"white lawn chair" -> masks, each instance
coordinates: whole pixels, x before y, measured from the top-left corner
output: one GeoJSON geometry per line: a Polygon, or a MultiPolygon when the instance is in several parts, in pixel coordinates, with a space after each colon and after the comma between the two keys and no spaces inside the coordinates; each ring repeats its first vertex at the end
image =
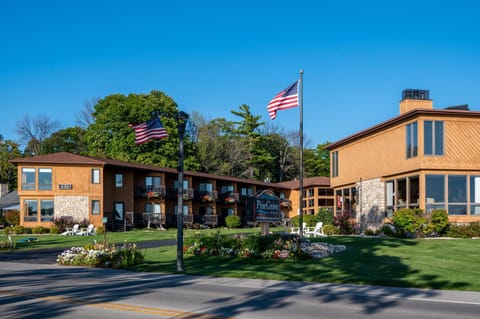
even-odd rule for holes
{"type": "Polygon", "coordinates": [[[96,235],[94,225],[92,224],[90,224],[87,228],[86,230],[83,230],[77,233],[77,235],[83,236],[96,235]]]}
{"type": "MultiPolygon", "coordinates": [[[[291,232],[289,233],[296,234],[300,235],[300,227],[291,227],[291,232]]],[[[305,231],[306,227],[306,222],[304,222],[303,221],[302,226],[303,231],[305,231]]]]}
{"type": "Polygon", "coordinates": [[[72,228],[66,228],[66,231],[62,233],[61,234],[61,235],[68,236],[72,236],[78,234],[79,230],[79,224],[74,224],[72,228]]]}
{"type": "Polygon", "coordinates": [[[312,236],[315,237],[325,236],[323,230],[323,222],[318,222],[315,227],[306,227],[304,231],[305,236],[308,237],[312,236]]]}

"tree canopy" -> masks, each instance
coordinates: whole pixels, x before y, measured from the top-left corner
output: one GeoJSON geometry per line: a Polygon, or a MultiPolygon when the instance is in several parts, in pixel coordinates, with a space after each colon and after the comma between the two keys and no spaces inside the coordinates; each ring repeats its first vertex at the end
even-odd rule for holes
{"type": "MultiPolygon", "coordinates": [[[[17,124],[17,132],[26,146],[22,154],[17,143],[3,140],[0,134],[0,178],[13,186],[16,184],[16,170],[9,160],[18,157],[64,151],[86,155],[175,168],[178,164],[178,123],[175,117],[179,110],[174,100],[162,92],[154,90],[147,94],[113,94],[100,99],[93,100],[78,114],[76,119],[79,126],[58,129],[59,123],[45,116],[31,117],[27,116],[17,124]],[[152,118],[156,111],[159,115],[164,126],[168,133],[168,138],[152,141],[139,145],[135,144],[135,131],[128,125],[144,122],[152,118]]],[[[237,118],[233,121],[222,118],[207,120],[199,113],[194,112],[188,122],[184,143],[185,158],[184,163],[185,169],[209,173],[274,182],[291,180],[299,177],[299,141],[298,132],[286,132],[271,123],[265,123],[260,116],[252,113],[248,105],[243,104],[230,112],[237,118]]],[[[329,153],[325,148],[330,143],[326,142],[313,149],[304,148],[304,176],[329,176],[329,153]]]]}

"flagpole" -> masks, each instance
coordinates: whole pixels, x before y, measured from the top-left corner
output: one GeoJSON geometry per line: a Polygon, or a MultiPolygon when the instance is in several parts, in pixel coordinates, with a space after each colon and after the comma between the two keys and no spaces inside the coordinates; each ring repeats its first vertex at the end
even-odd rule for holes
{"type": "Polygon", "coordinates": [[[299,138],[300,140],[300,161],[299,184],[300,182],[299,189],[299,228],[300,238],[304,237],[303,236],[303,178],[303,173],[304,168],[303,161],[303,70],[300,70],[298,85],[298,95],[300,118],[299,138]]]}

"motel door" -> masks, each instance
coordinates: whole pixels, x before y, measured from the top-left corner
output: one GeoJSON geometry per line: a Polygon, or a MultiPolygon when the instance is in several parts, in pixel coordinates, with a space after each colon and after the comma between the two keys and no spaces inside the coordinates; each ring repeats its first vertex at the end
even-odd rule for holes
{"type": "Polygon", "coordinates": [[[161,205],[159,204],[153,204],[153,220],[156,222],[161,222],[161,205]]]}
{"type": "Polygon", "coordinates": [[[118,221],[123,221],[124,219],[124,203],[122,202],[116,202],[115,204],[114,202],[115,220],[118,221]]]}

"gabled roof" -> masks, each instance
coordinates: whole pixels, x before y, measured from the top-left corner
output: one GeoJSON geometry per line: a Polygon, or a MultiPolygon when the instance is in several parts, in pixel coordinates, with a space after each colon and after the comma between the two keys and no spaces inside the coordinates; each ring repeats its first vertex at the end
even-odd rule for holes
{"type": "Polygon", "coordinates": [[[361,131],[331,144],[326,147],[327,150],[332,150],[341,146],[379,132],[383,130],[420,116],[430,116],[451,117],[455,117],[480,118],[480,112],[476,111],[472,111],[455,109],[415,109],[405,113],[386,121],[361,131]]]}
{"type": "MultiPolygon", "coordinates": [[[[160,172],[175,174],[178,173],[176,169],[144,164],[94,157],[85,156],[64,152],[61,152],[44,155],[40,155],[16,159],[15,159],[10,162],[17,164],[55,164],[78,165],[92,165],[106,167],[112,167],[127,168],[160,172]]],[[[268,183],[252,180],[226,176],[190,171],[184,171],[184,175],[200,177],[207,179],[212,179],[223,180],[233,182],[253,184],[260,186],[269,187],[286,188],[282,185],[278,185],[274,183],[268,183]]]]}
{"type": "Polygon", "coordinates": [[[20,201],[19,198],[17,190],[10,192],[1,197],[0,198],[0,209],[19,209],[19,205],[20,201]]]}
{"type": "MultiPolygon", "coordinates": [[[[318,177],[314,177],[304,178],[303,183],[303,187],[330,187],[330,178],[325,176],[316,176],[318,177]]],[[[278,183],[276,184],[282,186],[289,189],[298,189],[300,188],[300,184],[299,180],[291,180],[293,181],[289,181],[278,183]]]]}

